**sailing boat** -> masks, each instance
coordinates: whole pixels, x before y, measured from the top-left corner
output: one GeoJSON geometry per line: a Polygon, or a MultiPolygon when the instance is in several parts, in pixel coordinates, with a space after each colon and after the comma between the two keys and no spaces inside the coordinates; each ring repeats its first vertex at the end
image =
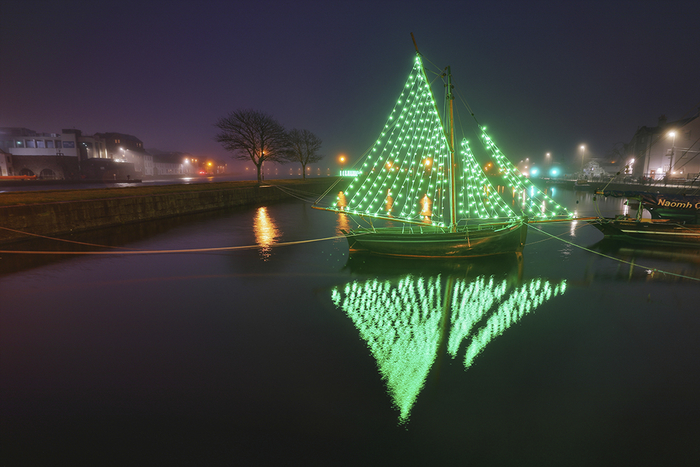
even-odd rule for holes
{"type": "Polygon", "coordinates": [[[356,167],[357,175],[345,191],[339,193],[333,205],[326,207],[314,207],[353,216],[368,223],[345,232],[351,253],[368,252],[381,255],[426,258],[461,258],[522,252],[527,236],[527,223],[533,219],[551,219],[558,216],[569,218],[574,216],[539,190],[508,161],[485,131],[485,127],[478,125],[481,141],[500,170],[499,175],[507,187],[494,187],[477,161],[467,140],[461,139],[459,156],[455,156],[453,89],[451,70],[449,66],[438,74],[446,83],[444,125],[421,56],[416,46],[416,55],[412,70],[378,139],[356,167]],[[510,197],[510,205],[502,196],[510,197]]]}

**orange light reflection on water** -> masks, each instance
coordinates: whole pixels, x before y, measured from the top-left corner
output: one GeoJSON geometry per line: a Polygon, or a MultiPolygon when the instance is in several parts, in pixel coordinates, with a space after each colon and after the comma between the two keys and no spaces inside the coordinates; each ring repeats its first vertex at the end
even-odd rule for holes
{"type": "Polygon", "coordinates": [[[343,232],[349,232],[350,228],[350,224],[348,216],[344,214],[339,213],[338,216],[336,228],[336,235],[343,235],[343,232]]]}
{"type": "Polygon", "coordinates": [[[260,254],[263,260],[268,260],[271,255],[271,247],[279,237],[280,233],[274,222],[267,213],[266,207],[260,207],[257,211],[254,223],[254,230],[256,242],[260,247],[260,254]]]}

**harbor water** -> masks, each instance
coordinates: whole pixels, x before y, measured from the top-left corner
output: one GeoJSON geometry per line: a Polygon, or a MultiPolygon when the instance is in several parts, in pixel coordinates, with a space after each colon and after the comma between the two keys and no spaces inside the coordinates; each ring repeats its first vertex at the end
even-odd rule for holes
{"type": "MultiPolygon", "coordinates": [[[[697,465],[700,457],[700,251],[601,242],[603,234],[584,222],[532,225],[523,255],[443,262],[349,257],[347,243],[338,233],[355,222],[339,214],[315,210],[302,201],[292,201],[124,227],[71,237],[72,243],[47,240],[1,247],[25,251],[60,251],[64,254],[0,253],[0,428],[2,465],[537,465],[697,465]]],[[[553,198],[582,217],[626,213],[623,200],[555,188],[553,198]]]]}

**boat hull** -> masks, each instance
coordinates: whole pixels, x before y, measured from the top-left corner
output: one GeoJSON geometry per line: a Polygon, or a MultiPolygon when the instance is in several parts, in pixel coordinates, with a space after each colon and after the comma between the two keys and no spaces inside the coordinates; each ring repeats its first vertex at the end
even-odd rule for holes
{"type": "Polygon", "coordinates": [[[599,219],[590,223],[603,233],[606,238],[634,243],[678,245],[693,245],[700,248],[700,225],[687,225],[677,222],[662,220],[646,220],[638,221],[631,219],[627,220],[609,219],[599,219]]]}
{"type": "Polygon", "coordinates": [[[522,252],[527,237],[527,223],[518,223],[496,230],[478,230],[449,233],[426,233],[414,232],[408,233],[399,228],[377,229],[373,231],[353,231],[346,234],[351,254],[366,253],[385,256],[423,258],[463,258],[496,255],[522,252]]]}

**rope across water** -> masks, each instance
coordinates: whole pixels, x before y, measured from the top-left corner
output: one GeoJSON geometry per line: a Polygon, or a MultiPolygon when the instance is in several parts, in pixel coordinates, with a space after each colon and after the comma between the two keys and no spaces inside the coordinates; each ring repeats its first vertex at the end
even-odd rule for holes
{"type": "MultiPolygon", "coordinates": [[[[52,255],[71,255],[76,256],[99,255],[131,255],[195,253],[218,252],[255,249],[260,248],[258,244],[251,245],[197,248],[188,249],[154,250],[123,249],[125,247],[116,247],[75,241],[24,232],[0,226],[0,229],[46,239],[88,246],[111,249],[107,251],[64,251],[44,250],[40,251],[26,250],[0,250],[0,254],[52,255]]],[[[672,276],[700,282],[700,278],[697,278],[638,264],[590,249],[545,231],[529,223],[529,227],[552,239],[557,240],[592,254],[635,267],[653,271],[672,276]]],[[[280,247],[342,239],[343,235],[294,241],[273,243],[270,247],[280,247]]],[[[531,242],[527,245],[532,245],[545,240],[531,242]]]]}

